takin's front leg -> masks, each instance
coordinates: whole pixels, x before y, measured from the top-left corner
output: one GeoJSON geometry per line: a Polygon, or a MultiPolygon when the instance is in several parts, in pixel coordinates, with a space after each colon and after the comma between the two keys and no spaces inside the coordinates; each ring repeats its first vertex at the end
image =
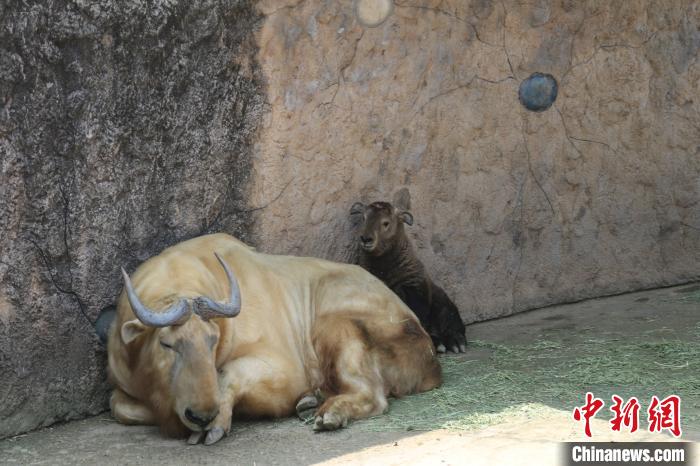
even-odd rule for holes
{"type": "Polygon", "coordinates": [[[117,421],[129,425],[152,425],[156,424],[155,417],[150,409],[118,388],[115,388],[110,398],[110,406],[112,414],[117,421]]]}
{"type": "Polygon", "coordinates": [[[241,357],[229,362],[219,369],[219,378],[220,396],[219,413],[210,426],[208,432],[193,432],[187,443],[196,444],[206,435],[204,442],[207,446],[215,443],[230,432],[233,412],[249,417],[279,417],[288,416],[294,412],[295,405],[301,394],[309,390],[304,378],[292,379],[288,375],[299,373],[292,368],[289,362],[270,355],[257,355],[241,357]]]}

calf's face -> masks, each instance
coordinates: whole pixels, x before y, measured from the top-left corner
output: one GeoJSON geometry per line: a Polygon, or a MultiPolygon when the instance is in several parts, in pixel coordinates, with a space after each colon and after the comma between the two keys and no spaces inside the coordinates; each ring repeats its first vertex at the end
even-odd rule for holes
{"type": "Polygon", "coordinates": [[[363,215],[362,224],[360,228],[359,241],[361,249],[372,256],[380,256],[394,247],[399,239],[405,235],[403,224],[413,225],[413,218],[410,212],[406,211],[399,211],[388,202],[375,202],[366,206],[358,202],[353,205],[351,209],[351,215],[363,215]]]}

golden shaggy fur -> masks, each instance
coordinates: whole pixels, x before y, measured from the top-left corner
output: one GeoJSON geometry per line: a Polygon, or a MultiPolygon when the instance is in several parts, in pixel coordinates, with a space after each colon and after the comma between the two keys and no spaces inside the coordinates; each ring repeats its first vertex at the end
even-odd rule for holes
{"type": "Polygon", "coordinates": [[[239,317],[212,319],[209,323],[194,314],[185,324],[157,329],[144,326],[135,318],[124,291],[119,298],[117,317],[109,332],[109,375],[115,387],[110,404],[115,418],[124,423],[157,424],[169,435],[178,436],[193,431],[219,429],[229,432],[232,414],[252,417],[289,416],[302,396],[320,390],[326,399],[317,411],[317,428],[332,429],[345,425],[348,420],[366,417],[386,411],[386,396],[399,396],[431,389],[441,384],[441,372],[431,341],[412,312],[383,283],[358,266],[335,263],[319,259],[261,254],[225,233],[191,239],[167,249],[142,264],[131,277],[140,300],[153,310],[163,309],[180,298],[205,295],[217,300],[226,300],[229,284],[213,253],[217,252],[235,273],[241,289],[242,307],[239,317]],[[204,430],[188,421],[183,411],[190,409],[218,415],[204,430]]]}

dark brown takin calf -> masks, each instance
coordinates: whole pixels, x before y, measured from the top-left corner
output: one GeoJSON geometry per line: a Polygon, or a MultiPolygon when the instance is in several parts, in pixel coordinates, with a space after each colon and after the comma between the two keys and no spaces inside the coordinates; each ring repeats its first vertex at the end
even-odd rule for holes
{"type": "Polygon", "coordinates": [[[363,223],[360,229],[359,240],[361,266],[380,279],[403,300],[416,315],[433,340],[437,351],[442,352],[449,350],[455,352],[464,352],[466,344],[465,329],[457,308],[441,287],[435,284],[428,275],[424,266],[416,256],[404,229],[404,224],[413,225],[413,218],[411,212],[398,210],[388,202],[375,202],[366,206],[359,202],[352,206],[351,215],[363,215],[363,223]]]}

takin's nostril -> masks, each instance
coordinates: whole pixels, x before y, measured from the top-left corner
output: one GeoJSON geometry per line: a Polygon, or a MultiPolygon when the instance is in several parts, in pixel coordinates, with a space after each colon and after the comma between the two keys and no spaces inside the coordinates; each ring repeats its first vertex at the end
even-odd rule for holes
{"type": "Polygon", "coordinates": [[[191,422],[203,428],[209,424],[215,419],[218,414],[218,408],[216,411],[208,413],[196,413],[189,408],[185,409],[185,417],[191,422]]]}
{"type": "Polygon", "coordinates": [[[367,244],[371,244],[373,240],[372,239],[371,237],[361,236],[360,239],[362,243],[367,244]]]}

